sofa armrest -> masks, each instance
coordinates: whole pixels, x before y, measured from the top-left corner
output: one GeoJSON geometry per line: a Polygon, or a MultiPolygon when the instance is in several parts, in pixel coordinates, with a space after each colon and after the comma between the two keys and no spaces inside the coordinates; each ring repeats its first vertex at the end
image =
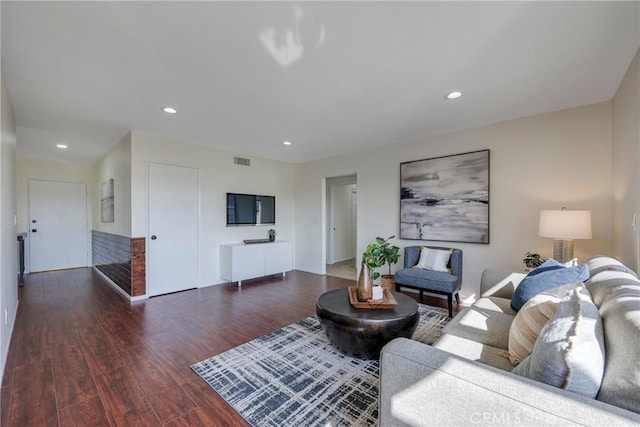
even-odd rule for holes
{"type": "Polygon", "coordinates": [[[528,426],[581,424],[579,425],[637,425],[640,421],[640,415],[599,401],[587,398],[484,365],[408,339],[400,338],[394,340],[383,348],[380,361],[379,426],[414,426],[441,425],[454,426],[487,425],[491,424],[528,426]]]}
{"type": "Polygon", "coordinates": [[[480,296],[483,297],[491,297],[489,296],[511,299],[512,296],[515,289],[526,275],[527,274],[517,270],[486,269],[482,272],[480,287],[480,296]]]}

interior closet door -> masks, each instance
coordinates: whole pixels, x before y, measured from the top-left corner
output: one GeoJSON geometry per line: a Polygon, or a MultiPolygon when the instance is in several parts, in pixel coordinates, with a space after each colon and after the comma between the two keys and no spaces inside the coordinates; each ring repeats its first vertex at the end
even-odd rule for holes
{"type": "Polygon", "coordinates": [[[193,168],[155,163],[149,163],[148,182],[148,234],[147,238],[148,248],[148,294],[152,296],[194,288],[198,286],[198,255],[199,187],[198,170],[193,168]]]}

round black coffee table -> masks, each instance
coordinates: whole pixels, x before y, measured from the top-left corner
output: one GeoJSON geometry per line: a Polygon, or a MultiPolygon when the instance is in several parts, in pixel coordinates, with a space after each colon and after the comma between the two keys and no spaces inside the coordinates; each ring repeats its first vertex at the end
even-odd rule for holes
{"type": "Polygon", "coordinates": [[[380,309],[354,308],[349,301],[348,288],[343,288],[327,292],[320,296],[316,305],[316,313],[324,331],[331,342],[341,351],[351,356],[370,359],[379,357],[380,351],[384,345],[393,339],[399,337],[411,338],[417,326],[420,317],[417,303],[412,298],[397,292],[392,292],[398,304],[392,309],[380,309]]]}

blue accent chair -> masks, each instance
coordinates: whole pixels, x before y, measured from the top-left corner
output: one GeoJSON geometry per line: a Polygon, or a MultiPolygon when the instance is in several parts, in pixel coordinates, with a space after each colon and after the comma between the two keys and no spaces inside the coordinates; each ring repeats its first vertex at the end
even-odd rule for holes
{"type": "MultiPolygon", "coordinates": [[[[424,291],[432,293],[446,295],[448,300],[449,317],[452,317],[453,298],[454,294],[458,305],[460,303],[459,292],[462,282],[462,250],[453,248],[448,267],[452,273],[413,268],[412,267],[418,263],[421,250],[419,246],[410,246],[404,248],[404,268],[395,272],[394,278],[396,291],[400,291],[402,287],[416,289],[420,291],[420,301],[422,301],[424,291]]],[[[450,250],[451,248],[428,246],[424,246],[433,249],[450,250]]]]}

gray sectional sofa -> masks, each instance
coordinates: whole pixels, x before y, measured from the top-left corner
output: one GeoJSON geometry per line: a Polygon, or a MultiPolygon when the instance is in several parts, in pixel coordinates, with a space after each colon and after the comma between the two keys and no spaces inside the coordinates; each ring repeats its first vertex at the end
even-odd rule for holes
{"type": "Polygon", "coordinates": [[[392,426],[547,425],[589,425],[604,426],[640,424],[640,282],[634,272],[612,258],[600,256],[586,262],[591,275],[584,285],[590,295],[603,336],[604,375],[595,399],[513,373],[514,368],[504,354],[508,347],[510,325],[517,314],[510,304],[512,294],[526,275],[522,272],[502,270],[485,270],[481,280],[481,297],[470,307],[464,309],[446,326],[440,339],[432,346],[402,338],[394,340],[382,349],[380,363],[379,426],[392,426]]]}

